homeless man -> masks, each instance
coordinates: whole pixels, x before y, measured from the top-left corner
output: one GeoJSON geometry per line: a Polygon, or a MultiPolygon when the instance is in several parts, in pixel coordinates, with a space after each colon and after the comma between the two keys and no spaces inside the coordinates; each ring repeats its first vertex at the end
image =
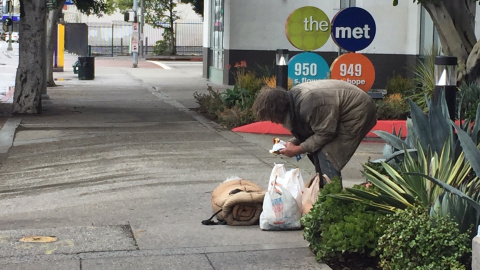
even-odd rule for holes
{"type": "Polygon", "coordinates": [[[372,98],[361,89],[349,83],[339,80],[321,80],[299,84],[287,91],[281,88],[271,88],[265,87],[259,92],[252,108],[257,121],[270,121],[284,126],[294,135],[278,153],[290,157],[306,153],[315,166],[316,172],[327,175],[331,179],[336,176],[341,177],[341,170],[351,158],[362,140],[376,123],[376,106],[372,98]]]}

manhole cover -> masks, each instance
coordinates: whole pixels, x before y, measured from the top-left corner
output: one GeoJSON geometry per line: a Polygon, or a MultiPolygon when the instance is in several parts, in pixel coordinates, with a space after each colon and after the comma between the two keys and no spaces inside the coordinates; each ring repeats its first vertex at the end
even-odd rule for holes
{"type": "Polygon", "coordinates": [[[118,225],[114,226],[105,226],[97,227],[93,226],[83,227],[67,227],[36,229],[24,229],[0,231],[0,259],[11,257],[19,257],[56,254],[76,254],[90,252],[113,251],[121,251],[134,250],[138,249],[130,225],[118,225]]]}

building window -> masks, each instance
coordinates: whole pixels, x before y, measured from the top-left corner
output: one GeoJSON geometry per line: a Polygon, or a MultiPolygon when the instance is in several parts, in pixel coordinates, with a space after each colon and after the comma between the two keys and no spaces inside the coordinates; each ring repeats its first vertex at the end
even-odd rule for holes
{"type": "Polygon", "coordinates": [[[219,69],[223,69],[224,67],[223,47],[224,35],[224,0],[213,0],[212,11],[212,31],[210,31],[214,34],[210,37],[212,38],[211,42],[212,46],[211,45],[212,53],[212,67],[219,69]]]}
{"type": "Polygon", "coordinates": [[[352,7],[356,6],[356,0],[340,0],[340,9],[349,8],[347,7],[352,7]]]}
{"type": "Polygon", "coordinates": [[[422,59],[425,56],[430,55],[433,53],[440,53],[440,43],[438,35],[432,20],[430,16],[426,10],[422,6],[420,17],[421,15],[420,35],[419,54],[422,59]]]}

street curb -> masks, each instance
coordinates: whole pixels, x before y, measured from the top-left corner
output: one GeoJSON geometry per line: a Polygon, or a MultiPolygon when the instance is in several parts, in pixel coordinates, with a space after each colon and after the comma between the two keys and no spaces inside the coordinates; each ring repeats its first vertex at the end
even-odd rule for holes
{"type": "Polygon", "coordinates": [[[181,56],[151,56],[145,57],[145,60],[158,61],[203,61],[203,56],[183,56],[179,55],[181,56]]]}
{"type": "Polygon", "coordinates": [[[6,154],[12,145],[15,136],[15,132],[17,128],[20,124],[22,119],[21,117],[10,117],[6,122],[0,131],[0,154],[6,154]]]}
{"type": "Polygon", "coordinates": [[[163,92],[161,90],[159,87],[151,86],[151,89],[153,89],[156,91],[150,91],[152,94],[161,100],[180,111],[182,111],[186,113],[192,117],[197,121],[207,128],[213,131],[218,132],[223,130],[227,130],[224,127],[217,123],[208,119],[194,111],[186,107],[163,92]]]}

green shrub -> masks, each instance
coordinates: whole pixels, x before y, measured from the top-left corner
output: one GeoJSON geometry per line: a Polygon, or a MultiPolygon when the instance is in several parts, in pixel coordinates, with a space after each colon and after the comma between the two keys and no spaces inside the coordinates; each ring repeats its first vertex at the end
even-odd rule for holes
{"type": "Polygon", "coordinates": [[[242,89],[246,89],[250,94],[254,95],[263,87],[264,83],[262,79],[255,76],[257,75],[252,71],[248,71],[236,76],[236,81],[235,85],[242,89]]]}
{"type": "Polygon", "coordinates": [[[254,100],[255,98],[255,94],[251,94],[253,93],[245,88],[242,88],[236,85],[235,85],[233,89],[226,89],[221,95],[222,100],[227,109],[236,106],[243,110],[247,110],[250,109],[253,105],[254,100]]]}
{"type": "Polygon", "coordinates": [[[218,111],[217,114],[217,118],[219,123],[223,126],[229,129],[250,123],[254,121],[254,118],[252,113],[250,109],[243,109],[236,105],[230,108],[225,108],[222,112],[218,111]]]}
{"type": "Polygon", "coordinates": [[[394,74],[394,76],[388,79],[386,86],[387,94],[383,100],[377,101],[377,118],[381,120],[404,120],[407,118],[409,110],[408,102],[406,98],[413,90],[415,87],[413,79],[405,78],[399,74],[394,74]]]}
{"type": "Polygon", "coordinates": [[[381,223],[385,233],[379,240],[377,250],[380,255],[380,266],[384,269],[396,269],[400,270],[419,269],[436,269],[434,270],[466,269],[464,265],[461,263],[461,259],[466,257],[470,251],[469,244],[470,239],[466,233],[461,234],[456,223],[445,217],[439,218],[433,218],[429,216],[427,209],[420,207],[412,207],[405,210],[399,211],[396,214],[387,216],[381,223]]]}
{"type": "Polygon", "coordinates": [[[434,90],[435,84],[434,74],[435,62],[435,57],[440,54],[438,48],[433,46],[430,50],[426,52],[426,55],[421,59],[419,59],[414,69],[414,82],[416,87],[409,97],[412,101],[416,103],[423,111],[426,111],[428,106],[428,100],[432,98],[434,90]]]}
{"type": "Polygon", "coordinates": [[[405,120],[409,113],[409,106],[407,101],[403,98],[401,94],[397,93],[395,94],[391,94],[387,95],[384,99],[376,102],[377,106],[377,118],[380,120],[405,120]]]}
{"type": "Polygon", "coordinates": [[[303,237],[309,242],[309,246],[316,255],[316,259],[327,262],[337,260],[342,261],[346,261],[352,256],[358,259],[360,256],[364,260],[369,260],[377,257],[375,251],[378,238],[383,234],[380,227],[377,225],[377,221],[382,215],[378,212],[369,211],[365,204],[354,202],[354,203],[336,199],[328,196],[330,194],[338,194],[343,192],[340,180],[336,178],[322,189],[318,199],[309,213],[303,216],[301,220],[304,227],[303,237]]]}
{"type": "Polygon", "coordinates": [[[215,120],[217,115],[217,111],[223,111],[225,106],[222,100],[221,94],[218,90],[214,90],[211,86],[207,86],[208,93],[201,93],[195,92],[194,97],[199,106],[198,110],[201,114],[205,115],[209,118],[215,120]]]}
{"type": "Polygon", "coordinates": [[[457,99],[457,107],[459,112],[458,119],[462,119],[474,121],[476,116],[477,107],[480,102],[480,85],[475,83],[469,84],[463,83],[460,87],[458,92],[457,99]]]}
{"type": "Polygon", "coordinates": [[[153,53],[156,55],[173,55],[172,43],[168,40],[158,40],[155,45],[153,49],[153,53]]]}
{"type": "Polygon", "coordinates": [[[414,84],[413,79],[405,78],[402,75],[398,74],[394,74],[394,76],[388,79],[386,85],[387,95],[394,94],[400,94],[403,96],[407,93],[412,91],[414,88],[414,84]]]}
{"type": "Polygon", "coordinates": [[[235,84],[233,89],[227,89],[223,92],[215,91],[209,86],[207,94],[194,93],[194,97],[199,105],[199,112],[206,115],[210,119],[215,120],[227,128],[232,128],[254,122],[254,118],[251,109],[258,91],[263,87],[264,83],[261,78],[257,78],[254,72],[247,69],[246,61],[240,61],[234,65],[232,72],[235,79],[235,84]]]}

